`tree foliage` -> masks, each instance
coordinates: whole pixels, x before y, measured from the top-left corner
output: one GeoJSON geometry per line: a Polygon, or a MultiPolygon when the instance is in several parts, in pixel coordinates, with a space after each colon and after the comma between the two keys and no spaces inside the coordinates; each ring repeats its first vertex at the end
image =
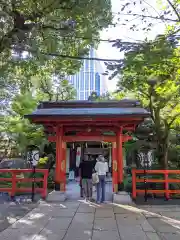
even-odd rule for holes
{"type": "Polygon", "coordinates": [[[176,42],[163,36],[159,36],[153,41],[148,42],[139,47],[134,49],[134,51],[129,51],[125,56],[123,64],[119,72],[119,84],[118,82],[119,91],[124,91],[133,92],[135,95],[150,112],[154,128],[153,139],[156,143],[158,156],[160,163],[167,168],[169,140],[169,135],[171,130],[180,125],[180,55],[179,49],[176,45],[176,42]]]}
{"type": "Polygon", "coordinates": [[[15,143],[16,147],[20,152],[25,151],[26,147],[31,144],[42,145],[43,137],[44,136],[42,128],[39,126],[34,125],[29,123],[29,120],[24,118],[24,115],[27,114],[31,113],[36,107],[38,102],[37,99],[33,98],[32,94],[31,93],[27,93],[22,95],[20,94],[15,97],[11,105],[11,114],[7,115],[3,117],[3,123],[1,126],[1,132],[4,132],[7,138],[8,138],[15,143]]]}
{"type": "Polygon", "coordinates": [[[5,57],[11,56],[12,50],[16,52],[21,53],[25,50],[30,52],[32,57],[42,58],[43,53],[51,54],[52,53],[58,52],[63,55],[77,55],[75,56],[83,55],[88,44],[94,43],[93,36],[99,36],[99,31],[110,24],[112,19],[110,1],[101,0],[97,2],[96,0],[91,1],[89,0],[84,1],[82,0],[77,1],[69,0],[43,0],[39,1],[27,0],[19,1],[13,0],[2,0],[0,6],[1,18],[0,25],[1,23],[0,32],[0,51],[2,56],[5,57]],[[84,35],[89,38],[83,39],[84,35]]]}
{"type": "Polygon", "coordinates": [[[2,115],[2,119],[0,127],[0,132],[4,134],[7,138],[11,140],[20,152],[26,151],[25,150],[28,145],[36,145],[40,146],[40,148],[47,144],[47,140],[44,134],[43,127],[30,123],[29,120],[24,118],[24,115],[31,113],[35,110],[37,106],[40,101],[48,101],[55,100],[53,101],[64,100],[64,101],[73,99],[77,96],[75,90],[72,85],[70,85],[68,81],[63,79],[56,76],[55,80],[51,77],[38,80],[33,78],[33,80],[41,85],[34,85],[32,89],[31,87],[29,92],[25,91],[18,93],[16,92],[13,97],[7,112],[6,111],[6,115],[2,115]]]}
{"type": "MultiPolygon", "coordinates": [[[[115,40],[111,40],[108,42],[112,43],[112,47],[118,48],[119,52],[126,53],[142,46],[146,42],[153,37],[158,30],[160,34],[165,34],[166,38],[176,39],[178,42],[180,39],[180,2],[177,0],[169,0],[165,1],[157,0],[157,3],[143,0],[139,0],[133,1],[125,0],[120,2],[119,8],[115,14],[115,18],[116,20],[115,25],[122,26],[122,30],[124,30],[129,34],[124,37],[120,37],[115,40]]],[[[109,75],[109,79],[113,79],[117,75],[123,64],[123,58],[116,62],[114,61],[106,62],[107,69],[105,73],[107,75],[109,75]]]]}
{"type": "MultiPolygon", "coordinates": [[[[90,0],[74,2],[73,0],[53,0],[31,1],[2,0],[0,6],[0,53],[0,85],[1,89],[0,94],[0,102],[3,109],[8,107],[10,102],[16,94],[34,90],[34,85],[41,89],[44,88],[47,92],[47,87],[56,85],[51,80],[52,77],[57,76],[60,82],[62,89],[61,93],[52,97],[54,99],[63,94],[63,84],[67,85],[64,81],[67,75],[73,75],[80,69],[81,61],[80,57],[88,53],[89,49],[92,45],[97,46],[99,37],[99,31],[110,24],[112,20],[111,6],[110,1],[101,0],[97,2],[96,0],[90,1],[90,0]]],[[[72,89],[70,99],[75,94],[72,89]]],[[[70,98],[66,96],[61,96],[64,100],[70,98]]],[[[54,82],[56,81],[54,77],[54,82]]]]}

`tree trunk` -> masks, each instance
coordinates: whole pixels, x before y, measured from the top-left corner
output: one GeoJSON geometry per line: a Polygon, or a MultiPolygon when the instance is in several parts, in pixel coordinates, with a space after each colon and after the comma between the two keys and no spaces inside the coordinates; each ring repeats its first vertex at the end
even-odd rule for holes
{"type": "Polygon", "coordinates": [[[158,139],[157,148],[157,150],[159,161],[160,164],[163,169],[168,169],[168,151],[169,141],[169,137],[168,135],[164,138],[158,139]]]}

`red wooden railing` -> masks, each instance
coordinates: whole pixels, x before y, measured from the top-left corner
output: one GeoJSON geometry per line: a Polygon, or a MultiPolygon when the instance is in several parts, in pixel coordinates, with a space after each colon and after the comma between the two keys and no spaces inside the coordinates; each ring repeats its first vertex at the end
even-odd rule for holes
{"type": "MultiPolygon", "coordinates": [[[[164,183],[164,187],[165,186],[163,190],[151,189],[147,189],[147,193],[156,194],[165,194],[166,199],[168,199],[170,198],[170,194],[180,194],[180,189],[178,190],[170,190],[169,187],[169,183],[180,183],[180,179],[172,179],[172,176],[170,179],[169,176],[171,174],[180,174],[180,170],[146,170],[147,177],[146,182],[149,183],[164,183]],[[164,175],[164,179],[148,179],[148,174],[159,174],[164,175]]],[[[134,169],[132,171],[132,198],[135,199],[136,199],[137,194],[145,194],[145,189],[137,189],[136,183],[143,183],[145,179],[141,178],[137,178],[137,174],[144,174],[144,170],[140,170],[134,169]]]]}
{"type": "Polygon", "coordinates": [[[0,192],[8,192],[12,198],[13,197],[15,196],[18,191],[18,193],[21,192],[23,193],[28,192],[32,192],[32,187],[20,187],[20,189],[17,185],[18,182],[22,182],[24,183],[36,181],[34,182],[42,182],[42,187],[35,187],[35,191],[36,193],[40,193],[43,198],[45,198],[47,195],[47,188],[48,174],[48,170],[46,169],[36,169],[36,173],[42,173],[45,175],[41,178],[29,178],[18,176],[19,175],[25,173],[33,173],[33,170],[31,169],[0,169],[0,173],[10,173],[12,177],[8,178],[0,178],[0,182],[1,184],[3,180],[5,182],[9,182],[12,184],[11,188],[3,187],[2,189],[0,186],[0,192]]]}

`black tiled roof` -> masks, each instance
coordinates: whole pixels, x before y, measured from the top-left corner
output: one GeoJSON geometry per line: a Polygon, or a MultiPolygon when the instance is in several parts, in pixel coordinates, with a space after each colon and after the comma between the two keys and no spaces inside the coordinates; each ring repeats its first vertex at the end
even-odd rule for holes
{"type": "Polygon", "coordinates": [[[43,108],[38,109],[31,114],[25,116],[25,117],[29,118],[41,116],[65,116],[63,117],[70,116],[130,116],[134,115],[138,116],[147,117],[149,116],[149,113],[143,108],[136,107],[130,108],[131,107],[125,108],[100,108],[96,108],[92,107],[94,108],[43,108]]]}
{"type": "Polygon", "coordinates": [[[38,107],[38,109],[42,109],[47,108],[45,109],[54,108],[124,108],[139,107],[140,105],[140,104],[137,100],[123,99],[119,101],[115,100],[103,101],[97,101],[79,100],[69,101],[45,102],[41,102],[38,107]]]}

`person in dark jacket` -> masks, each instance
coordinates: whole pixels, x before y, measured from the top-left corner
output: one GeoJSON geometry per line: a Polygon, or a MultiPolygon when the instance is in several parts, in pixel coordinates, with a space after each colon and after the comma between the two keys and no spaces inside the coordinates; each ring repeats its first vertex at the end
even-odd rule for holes
{"type": "Polygon", "coordinates": [[[82,162],[81,162],[79,167],[80,171],[80,177],[82,180],[82,186],[84,194],[85,199],[88,200],[92,200],[92,175],[94,167],[94,165],[92,161],[90,159],[88,155],[84,155],[84,158],[82,162]]]}

